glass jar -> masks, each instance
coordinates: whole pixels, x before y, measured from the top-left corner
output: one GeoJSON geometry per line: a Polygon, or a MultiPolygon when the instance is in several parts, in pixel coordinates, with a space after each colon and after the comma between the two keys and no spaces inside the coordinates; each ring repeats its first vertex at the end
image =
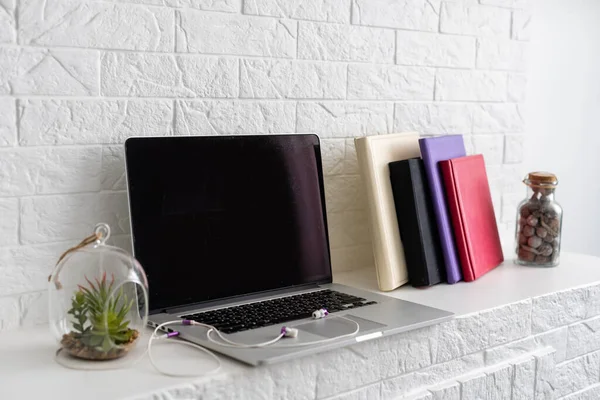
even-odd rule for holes
{"type": "Polygon", "coordinates": [[[561,231],[562,225],[562,208],[555,200],[555,191],[558,181],[554,174],[546,172],[530,172],[523,181],[527,186],[527,197],[518,206],[516,230],[516,263],[521,265],[547,267],[559,265],[561,231]]]}
{"type": "Polygon", "coordinates": [[[110,235],[110,227],[105,224],[98,224],[93,235],[87,238],[81,243],[63,254],[49,279],[49,305],[50,327],[61,347],[61,352],[80,359],[93,360],[113,360],[123,357],[136,347],[145,329],[148,313],[148,285],[145,273],[135,258],[123,250],[105,244],[110,235]]]}

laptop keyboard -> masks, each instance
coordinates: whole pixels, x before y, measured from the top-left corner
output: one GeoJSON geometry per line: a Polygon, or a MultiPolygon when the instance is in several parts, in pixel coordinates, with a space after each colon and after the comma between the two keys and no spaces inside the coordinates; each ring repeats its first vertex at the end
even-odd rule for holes
{"type": "Polygon", "coordinates": [[[187,315],[181,318],[192,320],[213,326],[223,333],[233,333],[277,324],[289,321],[312,317],[313,311],[324,308],[332,313],[377,303],[362,298],[331,290],[322,290],[313,292],[227,308],[187,315]]]}

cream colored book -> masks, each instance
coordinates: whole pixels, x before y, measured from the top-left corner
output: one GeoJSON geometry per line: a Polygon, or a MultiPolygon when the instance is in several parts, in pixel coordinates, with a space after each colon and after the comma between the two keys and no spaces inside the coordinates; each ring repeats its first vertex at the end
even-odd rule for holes
{"type": "Polygon", "coordinates": [[[371,237],[379,289],[383,291],[390,291],[408,282],[408,274],[397,219],[390,178],[389,163],[421,156],[420,153],[417,133],[402,133],[355,138],[356,151],[362,178],[364,183],[369,211],[371,237]]]}

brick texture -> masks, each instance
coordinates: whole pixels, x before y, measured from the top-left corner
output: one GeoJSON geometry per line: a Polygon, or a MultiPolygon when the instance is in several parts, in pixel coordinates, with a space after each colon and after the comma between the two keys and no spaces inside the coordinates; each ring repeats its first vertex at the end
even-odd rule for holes
{"type": "MultiPolygon", "coordinates": [[[[485,154],[496,209],[508,241],[512,241],[510,225],[520,195],[525,123],[520,105],[524,100],[528,46],[532,16],[529,0],[56,0],[0,0],[0,270],[6,273],[0,283],[0,330],[35,323],[45,313],[42,296],[48,267],[67,245],[83,237],[98,220],[110,222],[120,244],[128,247],[128,219],[122,143],[130,136],[261,134],[292,132],[319,133],[322,143],[333,265],[336,272],[372,266],[373,262],[362,182],[356,160],[353,137],[417,130],[423,135],[463,134],[469,150],[485,154]]],[[[504,314],[484,314],[485,321],[458,322],[471,331],[488,322],[498,330],[475,334],[472,342],[461,336],[453,324],[441,339],[449,347],[431,352],[437,363],[491,346],[500,346],[530,334],[525,324],[506,331],[504,314]]],[[[577,307],[549,315],[548,304],[540,299],[529,305],[514,306],[517,313],[531,307],[533,333],[543,333],[568,323],[581,323],[589,316],[577,307]]],[[[583,340],[581,345],[565,344],[561,353],[573,358],[592,348],[595,338],[583,325],[568,329],[583,340]]],[[[360,390],[347,398],[373,398],[388,386],[360,390]]]]}

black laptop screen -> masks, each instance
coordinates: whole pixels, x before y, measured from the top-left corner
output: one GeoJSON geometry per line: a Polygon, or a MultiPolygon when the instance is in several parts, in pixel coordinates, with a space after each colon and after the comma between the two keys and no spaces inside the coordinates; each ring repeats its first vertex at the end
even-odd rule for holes
{"type": "Polygon", "coordinates": [[[258,136],[131,138],[125,143],[134,253],[148,275],[151,311],[174,307],[304,284],[332,281],[324,201],[319,139],[313,135],[270,135],[258,136]]]}

